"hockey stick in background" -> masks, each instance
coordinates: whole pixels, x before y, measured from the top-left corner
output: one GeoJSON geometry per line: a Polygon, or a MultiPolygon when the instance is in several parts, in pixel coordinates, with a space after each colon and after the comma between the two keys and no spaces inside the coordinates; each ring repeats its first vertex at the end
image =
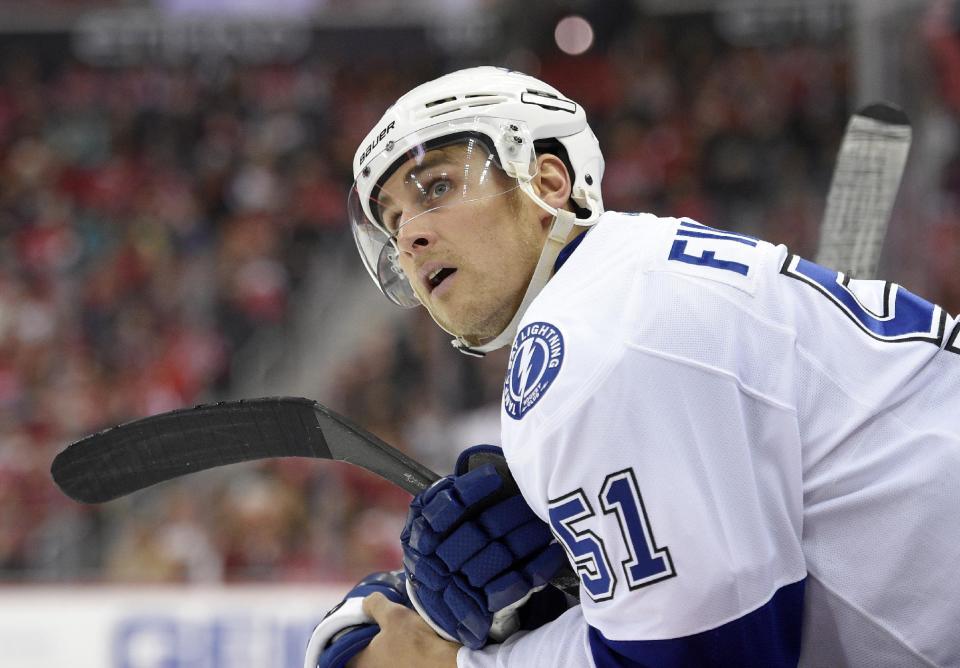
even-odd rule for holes
{"type": "MultiPolygon", "coordinates": [[[[87,503],[104,502],[183,475],[229,464],[275,457],[296,456],[343,461],[360,466],[415,494],[438,478],[436,474],[338,414],[307,398],[269,398],[227,402],[178,410],[137,420],[93,434],[68,446],[54,460],[51,470],[55,482],[70,498],[87,503]]],[[[888,105],[874,104],[859,110],[849,121],[841,146],[826,209],[817,261],[859,278],[870,278],[876,269],[887,224],[905,164],[912,132],[904,112],[888,105]]]]}
{"type": "Polygon", "coordinates": [[[828,196],[825,214],[822,222],[816,262],[857,279],[869,279],[874,277],[878,265],[887,228],[906,163],[912,135],[910,123],[904,111],[889,104],[875,103],[861,108],[849,120],[839,151],[828,196]]]}

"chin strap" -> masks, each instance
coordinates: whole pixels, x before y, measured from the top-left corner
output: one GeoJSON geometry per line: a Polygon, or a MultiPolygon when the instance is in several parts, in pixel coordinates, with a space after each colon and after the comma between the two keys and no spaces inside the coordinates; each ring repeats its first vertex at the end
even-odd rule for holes
{"type": "Polygon", "coordinates": [[[561,209],[556,211],[555,218],[537,264],[520,305],[510,322],[503,331],[489,342],[476,346],[471,346],[463,339],[458,337],[451,342],[454,347],[464,354],[481,358],[487,353],[512,343],[519,322],[529,305],[546,284],[551,276],[555,262],[560,252],[566,244],[569,234],[575,225],[587,221],[579,221],[573,212],[561,209]]]}

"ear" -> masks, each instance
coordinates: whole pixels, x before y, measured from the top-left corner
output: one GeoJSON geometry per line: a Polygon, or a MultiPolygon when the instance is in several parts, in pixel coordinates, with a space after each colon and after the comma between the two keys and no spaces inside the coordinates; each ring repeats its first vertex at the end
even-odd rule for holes
{"type": "Polygon", "coordinates": [[[569,200],[572,190],[571,178],[563,161],[555,155],[548,153],[538,155],[537,160],[539,169],[533,184],[535,191],[546,203],[558,209],[564,208],[569,200]]]}

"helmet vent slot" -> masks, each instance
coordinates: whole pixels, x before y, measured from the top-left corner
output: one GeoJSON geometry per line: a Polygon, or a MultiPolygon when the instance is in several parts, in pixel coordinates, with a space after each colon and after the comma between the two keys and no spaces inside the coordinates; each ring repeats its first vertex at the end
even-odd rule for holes
{"type": "Polygon", "coordinates": [[[561,99],[555,94],[551,93],[534,89],[528,88],[527,91],[529,93],[540,96],[555,99],[561,99]]]}
{"type": "Polygon", "coordinates": [[[521,94],[521,101],[526,104],[536,105],[545,109],[557,111],[564,111],[573,114],[577,112],[577,105],[573,102],[552,94],[531,90],[529,89],[521,94]]]}
{"type": "Polygon", "coordinates": [[[449,97],[436,100],[426,103],[424,107],[429,108],[434,107],[448,102],[455,101],[457,97],[449,97]]]}
{"type": "Polygon", "coordinates": [[[465,109],[492,105],[504,102],[509,99],[507,95],[500,93],[478,92],[480,93],[470,93],[438,99],[424,104],[417,116],[419,118],[433,118],[465,109]]]}
{"type": "Polygon", "coordinates": [[[501,103],[508,101],[508,96],[503,94],[489,93],[482,93],[480,94],[473,94],[464,96],[467,106],[477,106],[501,103]]]}

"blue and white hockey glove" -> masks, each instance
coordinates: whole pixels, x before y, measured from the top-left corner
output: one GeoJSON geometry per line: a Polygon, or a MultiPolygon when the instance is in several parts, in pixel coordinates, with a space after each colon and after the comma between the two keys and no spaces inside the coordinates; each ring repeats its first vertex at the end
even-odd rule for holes
{"type": "Polygon", "coordinates": [[[406,578],[403,570],[375,572],[367,576],[348,592],[343,601],[330,610],[313,632],[305,652],[304,668],[343,668],[354,656],[366,647],[381,628],[362,610],[362,601],[368,595],[379,592],[393,602],[412,607],[406,593],[406,578]]]}
{"type": "Polygon", "coordinates": [[[565,554],[553,537],[548,526],[534,514],[520,493],[507,467],[501,449],[494,446],[482,445],[469,448],[459,456],[453,475],[443,478],[413,499],[401,537],[409,598],[420,615],[444,638],[477,650],[490,640],[499,642],[517,630],[520,624],[519,609],[566,564],[565,554]]]}

